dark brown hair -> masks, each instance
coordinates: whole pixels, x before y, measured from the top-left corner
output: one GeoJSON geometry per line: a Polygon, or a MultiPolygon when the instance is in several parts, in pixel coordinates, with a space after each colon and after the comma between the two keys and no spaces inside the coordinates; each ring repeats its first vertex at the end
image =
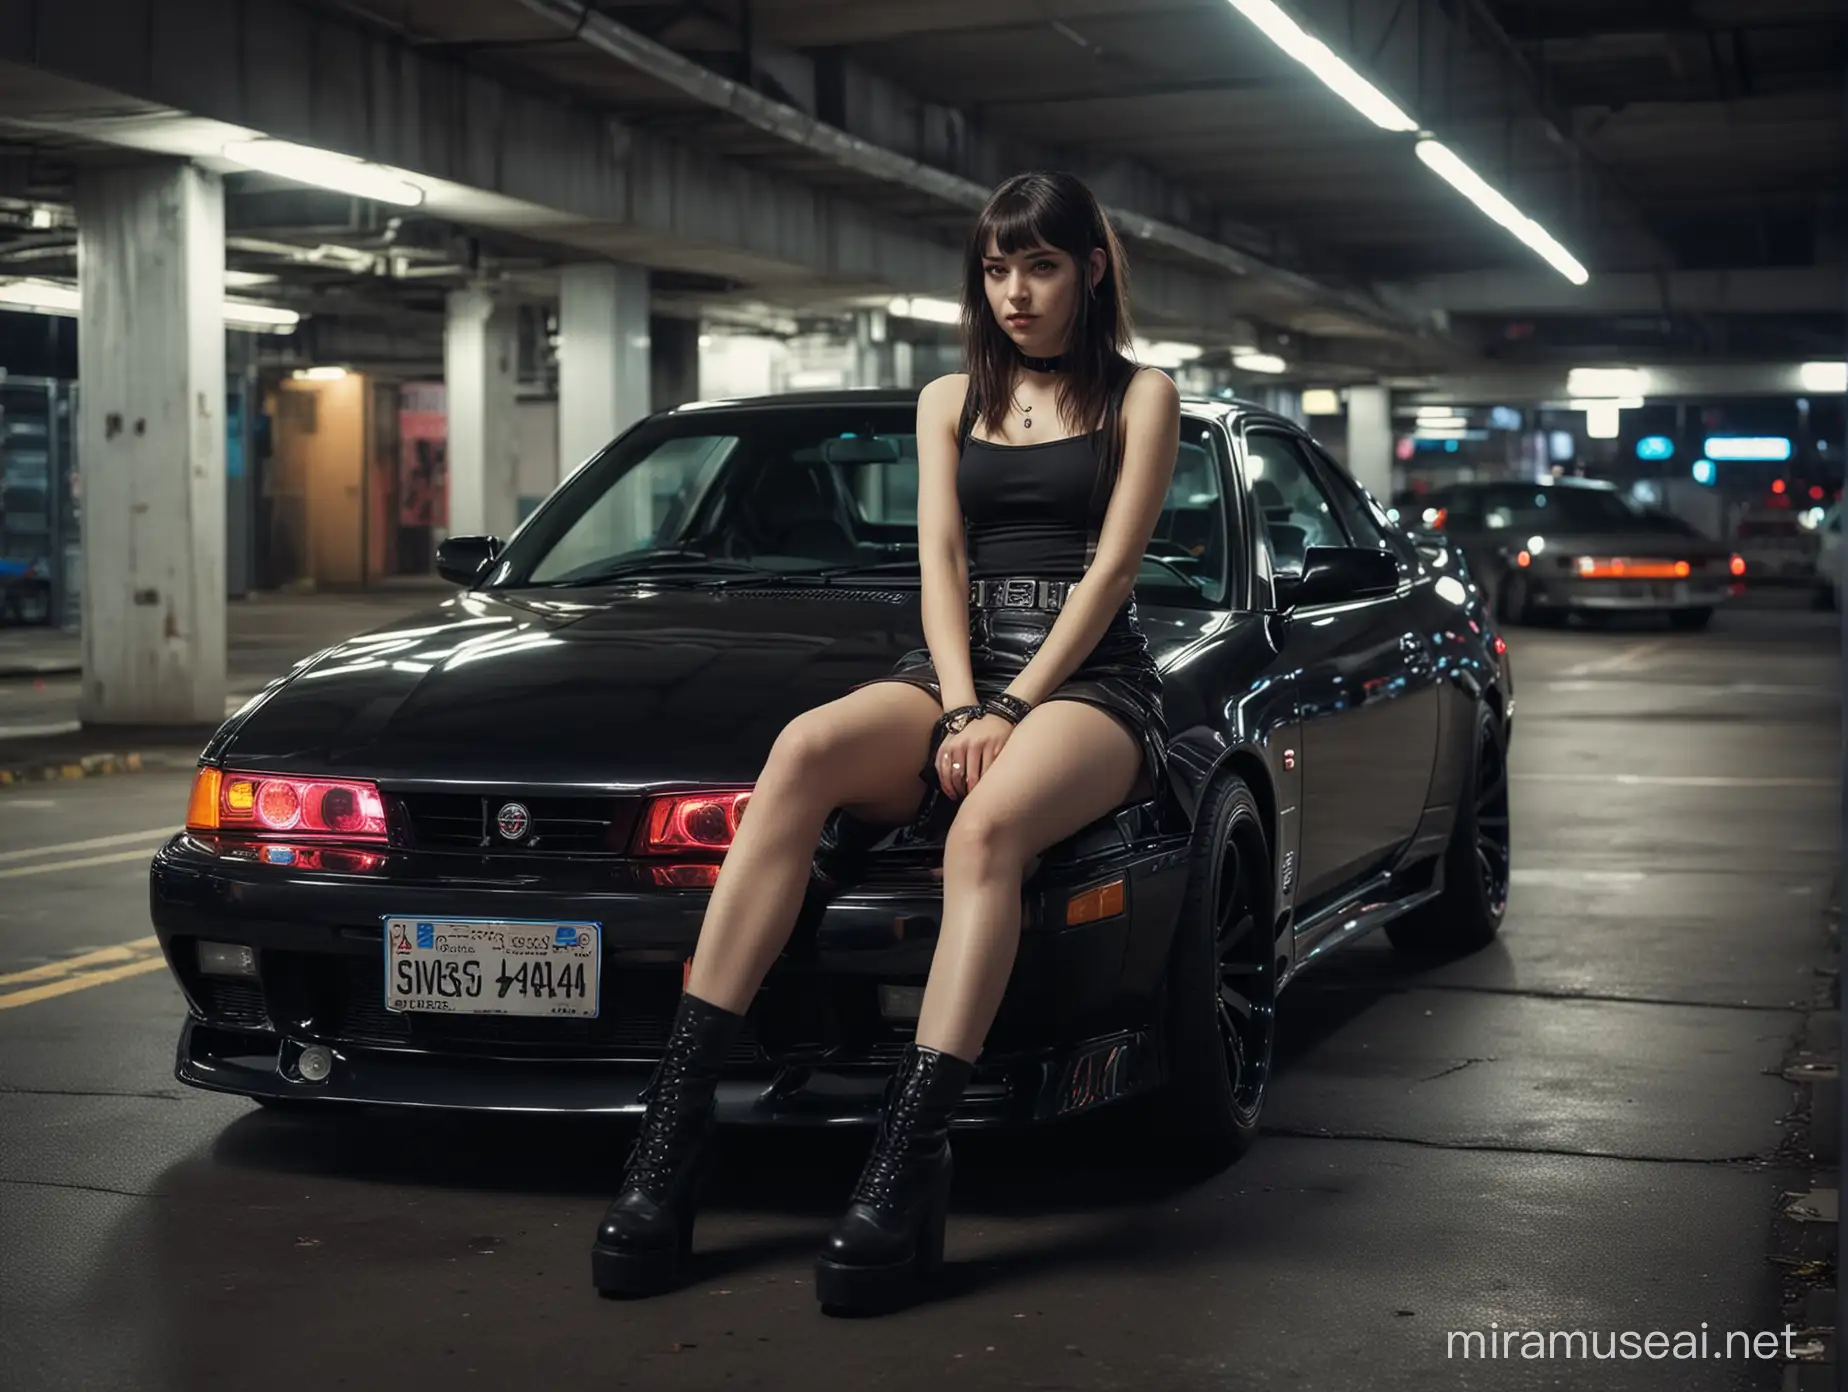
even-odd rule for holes
{"type": "Polygon", "coordinates": [[[984,260],[991,237],[1004,256],[1040,245],[1070,254],[1077,267],[1076,306],[1066,344],[1056,400],[1061,413],[1078,430],[1103,429],[1104,455],[1114,461],[1120,434],[1120,393],[1115,390],[1135,368],[1123,351],[1133,338],[1124,250],[1091,190],[1078,178],[1065,172],[1027,172],[1010,177],[996,188],[973,225],[966,247],[961,306],[961,337],[971,396],[988,435],[999,434],[1010,406],[1014,377],[1022,362],[1018,350],[995,318],[986,293],[984,260]],[[1090,287],[1090,252],[1102,247],[1106,266],[1095,287],[1090,287]]]}

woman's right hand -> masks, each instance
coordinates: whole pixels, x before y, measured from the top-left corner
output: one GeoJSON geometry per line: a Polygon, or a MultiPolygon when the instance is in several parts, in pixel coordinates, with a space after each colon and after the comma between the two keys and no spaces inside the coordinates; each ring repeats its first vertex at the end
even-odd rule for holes
{"type": "Polygon", "coordinates": [[[944,795],[960,800],[973,790],[998,757],[1014,727],[1010,721],[998,715],[986,715],[972,721],[959,732],[946,737],[940,746],[936,770],[944,795]]]}

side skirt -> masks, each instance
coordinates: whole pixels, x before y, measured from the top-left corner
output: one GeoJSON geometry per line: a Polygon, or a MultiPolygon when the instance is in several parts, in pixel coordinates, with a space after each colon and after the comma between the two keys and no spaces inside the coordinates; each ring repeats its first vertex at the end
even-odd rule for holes
{"type": "Polygon", "coordinates": [[[1324,909],[1298,925],[1295,936],[1296,949],[1289,967],[1279,981],[1279,991],[1310,964],[1443,894],[1441,863],[1428,861],[1404,871],[1379,874],[1344,899],[1324,909]]]}

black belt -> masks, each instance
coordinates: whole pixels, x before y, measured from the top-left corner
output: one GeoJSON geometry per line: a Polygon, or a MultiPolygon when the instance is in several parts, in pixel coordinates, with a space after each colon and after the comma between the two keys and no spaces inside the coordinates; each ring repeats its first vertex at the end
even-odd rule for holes
{"type": "Polygon", "coordinates": [[[973,581],[970,586],[969,598],[972,605],[984,608],[1012,608],[1034,610],[1057,611],[1065,604],[1078,581],[1053,581],[1023,577],[973,581]]]}

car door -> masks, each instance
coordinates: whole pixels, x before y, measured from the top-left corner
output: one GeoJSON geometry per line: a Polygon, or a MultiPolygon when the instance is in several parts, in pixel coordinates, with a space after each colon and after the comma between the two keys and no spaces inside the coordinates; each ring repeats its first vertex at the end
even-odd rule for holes
{"type": "MultiPolygon", "coordinates": [[[[1299,905],[1309,911],[1382,868],[1415,829],[1428,788],[1437,722],[1435,690],[1419,673],[1422,645],[1407,604],[1410,580],[1393,596],[1295,609],[1281,624],[1282,666],[1295,673],[1301,726],[1302,808],[1299,905]]],[[[1329,484],[1319,477],[1307,440],[1283,428],[1252,424],[1245,429],[1241,464],[1263,521],[1274,573],[1301,571],[1307,547],[1371,544],[1351,537],[1329,484]]]]}

